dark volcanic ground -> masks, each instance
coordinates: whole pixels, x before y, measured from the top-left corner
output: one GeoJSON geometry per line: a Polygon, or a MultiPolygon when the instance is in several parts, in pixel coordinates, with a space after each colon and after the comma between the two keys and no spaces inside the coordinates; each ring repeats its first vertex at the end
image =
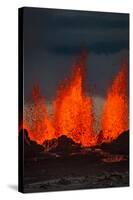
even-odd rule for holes
{"type": "MultiPolygon", "coordinates": [[[[62,136],[58,139],[53,141],[48,144],[48,142],[44,143],[44,147],[38,145],[34,142],[30,141],[26,132],[24,135],[24,151],[25,155],[24,164],[24,192],[33,192],[65,190],[78,189],[100,188],[115,187],[129,186],[129,164],[128,151],[129,135],[127,132],[122,134],[120,138],[108,145],[104,144],[91,148],[81,148],[80,145],[76,144],[69,138],[62,136]],[[128,143],[123,145],[125,147],[121,147],[123,142],[128,143]],[[116,153],[112,151],[115,149],[116,153]]],[[[22,143],[22,134],[20,132],[19,138],[22,143]]]]}

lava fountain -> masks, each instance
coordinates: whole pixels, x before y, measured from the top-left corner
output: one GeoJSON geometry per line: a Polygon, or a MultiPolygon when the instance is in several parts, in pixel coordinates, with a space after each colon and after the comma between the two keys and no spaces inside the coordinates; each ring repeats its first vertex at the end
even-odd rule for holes
{"type": "Polygon", "coordinates": [[[128,68],[127,64],[123,64],[120,71],[119,72],[113,82],[111,88],[110,87],[107,93],[107,97],[103,110],[102,124],[102,128],[103,140],[107,142],[109,142],[115,139],[123,132],[129,129],[128,118],[129,113],[128,102],[128,68]]]}
{"type": "Polygon", "coordinates": [[[129,115],[128,106],[128,69],[127,65],[123,64],[117,76],[114,80],[111,87],[107,90],[107,97],[103,109],[103,113],[101,119],[101,125],[102,131],[99,135],[95,135],[93,127],[95,121],[93,113],[93,105],[92,98],[85,93],[85,73],[86,59],[87,57],[85,52],[82,53],[73,67],[72,73],[69,78],[65,79],[65,81],[61,83],[57,91],[57,95],[53,101],[52,106],[53,110],[52,117],[49,116],[45,103],[45,99],[41,94],[40,89],[38,85],[34,86],[32,90],[32,95],[31,102],[24,110],[24,115],[23,128],[27,129],[29,134],[30,139],[35,141],[41,145],[45,140],[50,140],[58,137],[62,135],[65,135],[85,147],[90,147],[102,142],[110,142],[118,137],[124,131],[128,130],[128,113],[129,115]]]}
{"type": "Polygon", "coordinates": [[[51,139],[55,137],[55,132],[53,127],[52,124],[51,120],[50,120],[46,109],[44,97],[41,94],[40,89],[38,85],[35,85],[32,90],[32,101],[31,105],[28,106],[28,109],[25,110],[24,117],[24,126],[26,123],[26,127],[23,128],[26,128],[28,130],[30,139],[35,141],[40,144],[41,144],[47,139],[51,139]]]}
{"type": "Polygon", "coordinates": [[[60,87],[57,93],[57,97],[54,101],[53,105],[54,109],[54,120],[55,132],[57,137],[63,134],[73,139],[75,142],[80,143],[84,146],[91,146],[95,144],[96,142],[96,138],[94,134],[93,133],[93,120],[94,122],[93,113],[93,108],[92,101],[91,97],[85,95],[84,86],[83,84],[84,82],[85,69],[86,55],[84,52],[79,58],[78,62],[73,66],[73,71],[71,77],[63,82],[60,87]]]}

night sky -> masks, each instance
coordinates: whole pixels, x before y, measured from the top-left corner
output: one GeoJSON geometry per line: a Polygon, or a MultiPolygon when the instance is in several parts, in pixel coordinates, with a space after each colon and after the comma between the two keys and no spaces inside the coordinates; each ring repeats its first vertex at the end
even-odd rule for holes
{"type": "Polygon", "coordinates": [[[92,91],[95,85],[95,94],[93,91],[93,96],[97,105],[104,101],[107,89],[111,84],[112,80],[120,69],[120,65],[123,60],[128,59],[129,45],[129,15],[127,14],[80,11],[66,10],[33,8],[24,8],[24,28],[23,26],[24,34],[24,87],[25,101],[27,101],[31,93],[31,88],[35,83],[39,83],[41,88],[42,93],[45,97],[47,102],[49,102],[55,97],[57,88],[58,88],[60,81],[69,76],[71,72],[71,68],[73,64],[83,48],[87,49],[87,63],[86,84],[91,91],[92,91]]]}

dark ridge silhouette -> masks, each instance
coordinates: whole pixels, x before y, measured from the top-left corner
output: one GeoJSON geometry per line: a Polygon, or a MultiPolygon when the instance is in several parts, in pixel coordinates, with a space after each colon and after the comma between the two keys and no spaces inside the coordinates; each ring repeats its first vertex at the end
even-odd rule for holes
{"type": "Polygon", "coordinates": [[[72,139],[67,137],[68,136],[62,135],[60,137],[52,139],[53,140],[48,140],[44,141],[43,146],[45,147],[43,148],[50,152],[60,153],[67,154],[71,153],[78,152],[81,150],[81,145],[77,143],[75,143],[72,139]]]}
{"type": "Polygon", "coordinates": [[[19,135],[19,145],[22,146],[23,144],[24,150],[24,158],[31,158],[39,156],[40,153],[44,151],[44,150],[43,146],[38,144],[34,141],[30,140],[29,135],[28,137],[28,133],[26,129],[21,129],[19,135]]]}
{"type": "MultiPolygon", "coordinates": [[[[52,153],[56,153],[62,155],[68,155],[72,153],[80,153],[83,149],[81,146],[81,144],[76,143],[70,138],[64,135],[59,136],[61,137],[50,139],[52,140],[47,140],[41,145],[38,144],[34,141],[30,140],[28,133],[26,129],[22,129],[24,130],[20,130],[19,137],[19,142],[20,148],[23,144],[24,150],[24,157],[27,158],[39,157],[45,155],[43,154],[47,152],[52,153]]],[[[125,131],[115,140],[109,143],[103,143],[100,145],[95,145],[97,146],[90,148],[93,149],[99,148],[106,152],[108,152],[114,154],[121,154],[128,155],[129,153],[129,131],[125,131]]]]}
{"type": "Polygon", "coordinates": [[[130,130],[126,131],[119,135],[118,138],[110,143],[105,143],[101,144],[100,148],[104,150],[113,154],[123,154],[128,155],[129,153],[129,131],[130,130]]]}

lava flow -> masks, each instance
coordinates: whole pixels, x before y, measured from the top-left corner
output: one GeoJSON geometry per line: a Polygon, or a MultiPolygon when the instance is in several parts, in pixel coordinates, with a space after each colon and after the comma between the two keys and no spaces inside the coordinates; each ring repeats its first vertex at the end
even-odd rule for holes
{"type": "Polygon", "coordinates": [[[108,91],[107,93],[107,97],[103,110],[102,125],[102,129],[103,139],[105,142],[109,142],[115,139],[123,132],[129,129],[128,118],[129,113],[128,102],[128,68],[126,64],[123,64],[120,71],[117,76],[114,80],[111,87],[108,91]]]}

